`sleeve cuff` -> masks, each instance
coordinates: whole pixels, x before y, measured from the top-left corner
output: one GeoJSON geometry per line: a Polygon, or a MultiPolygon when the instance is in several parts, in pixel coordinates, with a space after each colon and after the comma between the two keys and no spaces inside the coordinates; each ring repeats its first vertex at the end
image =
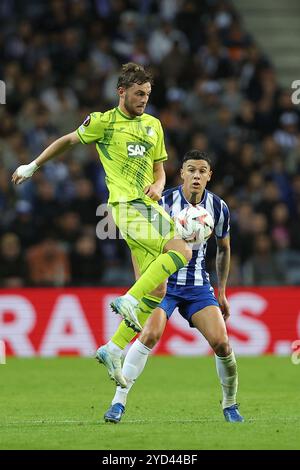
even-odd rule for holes
{"type": "Polygon", "coordinates": [[[81,143],[86,144],[86,143],[83,139],[80,133],[79,134],[79,129],[76,130],[76,131],[79,138],[81,142],[81,143]]]}
{"type": "Polygon", "coordinates": [[[154,160],[155,163],[167,160],[169,158],[167,156],[163,156],[163,157],[158,158],[154,160]]]}

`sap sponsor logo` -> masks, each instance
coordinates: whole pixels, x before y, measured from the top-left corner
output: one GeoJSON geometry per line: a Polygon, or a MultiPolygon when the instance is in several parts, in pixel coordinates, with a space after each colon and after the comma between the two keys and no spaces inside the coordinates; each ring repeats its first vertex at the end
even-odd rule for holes
{"type": "Polygon", "coordinates": [[[144,145],[136,143],[128,142],[127,145],[127,149],[128,157],[143,157],[146,151],[146,147],[144,145]]]}

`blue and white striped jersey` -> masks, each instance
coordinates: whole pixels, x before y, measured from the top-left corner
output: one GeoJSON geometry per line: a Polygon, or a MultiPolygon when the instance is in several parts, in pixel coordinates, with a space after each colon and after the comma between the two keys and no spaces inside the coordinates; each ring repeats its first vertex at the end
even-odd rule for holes
{"type": "MultiPolygon", "coordinates": [[[[201,245],[197,244],[193,244],[193,255],[190,263],[168,278],[168,286],[201,286],[210,284],[209,274],[205,270],[205,259],[207,243],[201,245]]],[[[205,189],[202,200],[198,205],[204,207],[211,215],[214,221],[214,233],[217,238],[224,238],[229,234],[230,226],[230,216],[228,208],[226,204],[220,197],[205,189]]],[[[167,213],[172,217],[176,215],[187,206],[191,205],[186,199],[182,190],[182,185],[177,187],[164,191],[159,204],[163,206],[167,213]]]]}

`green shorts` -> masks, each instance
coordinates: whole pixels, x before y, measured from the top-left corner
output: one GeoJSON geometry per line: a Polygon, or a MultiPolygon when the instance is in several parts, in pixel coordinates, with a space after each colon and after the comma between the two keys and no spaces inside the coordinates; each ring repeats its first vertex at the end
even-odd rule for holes
{"type": "Polygon", "coordinates": [[[112,204],[112,214],[115,222],[120,231],[122,236],[127,243],[136,260],[141,274],[146,270],[153,260],[157,258],[163,251],[165,244],[175,236],[175,228],[173,220],[159,204],[149,198],[139,199],[131,201],[116,203],[112,204]]]}

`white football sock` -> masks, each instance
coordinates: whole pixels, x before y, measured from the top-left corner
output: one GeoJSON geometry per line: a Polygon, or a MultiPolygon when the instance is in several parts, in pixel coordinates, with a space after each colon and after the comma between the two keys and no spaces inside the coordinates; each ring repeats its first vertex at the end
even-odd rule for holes
{"type": "Polygon", "coordinates": [[[142,372],[146,364],[151,349],[147,347],[143,344],[137,339],[130,348],[125,358],[122,370],[123,375],[128,383],[126,388],[117,387],[115,395],[112,401],[112,404],[116,403],[120,403],[126,406],[127,396],[135,381],[139,376],[142,372]]]}
{"type": "Polygon", "coordinates": [[[221,383],[223,394],[223,398],[222,405],[223,409],[232,405],[236,403],[236,396],[237,392],[238,382],[237,366],[235,356],[233,350],[230,355],[226,357],[220,357],[215,354],[217,373],[221,383]]]}
{"type": "Polygon", "coordinates": [[[118,346],[110,340],[106,345],[107,348],[109,352],[118,356],[121,357],[123,353],[123,350],[118,346]]]}

